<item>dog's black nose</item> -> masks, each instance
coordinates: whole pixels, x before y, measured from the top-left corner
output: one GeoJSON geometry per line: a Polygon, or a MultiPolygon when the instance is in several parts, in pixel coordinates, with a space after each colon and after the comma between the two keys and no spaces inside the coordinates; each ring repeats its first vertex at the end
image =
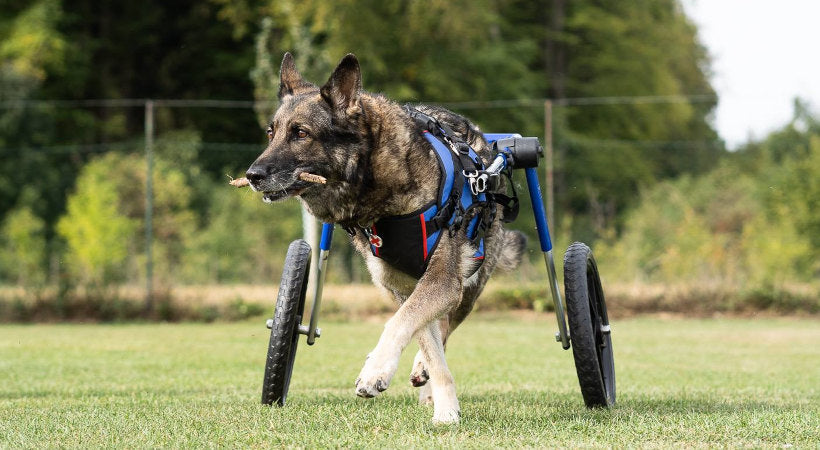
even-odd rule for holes
{"type": "Polygon", "coordinates": [[[253,165],[247,170],[246,174],[246,178],[252,182],[259,182],[265,179],[267,175],[267,171],[264,167],[257,165],[253,165]]]}

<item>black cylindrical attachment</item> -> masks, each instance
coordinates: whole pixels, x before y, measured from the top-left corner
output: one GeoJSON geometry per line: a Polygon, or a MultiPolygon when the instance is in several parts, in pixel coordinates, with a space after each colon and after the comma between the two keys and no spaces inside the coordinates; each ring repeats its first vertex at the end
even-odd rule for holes
{"type": "Polygon", "coordinates": [[[510,138],[498,140],[495,144],[498,151],[504,151],[505,147],[511,159],[508,164],[515,169],[523,169],[537,167],[539,157],[543,157],[543,149],[536,137],[522,137],[518,138],[510,138]]]}

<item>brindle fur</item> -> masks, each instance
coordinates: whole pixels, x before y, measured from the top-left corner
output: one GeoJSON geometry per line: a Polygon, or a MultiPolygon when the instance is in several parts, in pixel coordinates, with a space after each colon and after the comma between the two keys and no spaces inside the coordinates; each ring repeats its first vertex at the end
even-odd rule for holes
{"type": "MultiPolygon", "coordinates": [[[[288,52],[283,59],[280,71],[280,105],[268,128],[269,144],[246,173],[252,188],[262,192],[265,201],[274,201],[296,195],[308,210],[321,221],[365,228],[383,217],[406,214],[417,210],[436,198],[440,175],[436,156],[417,125],[400,105],[383,96],[362,91],[359,63],[352,53],[343,58],[326,83],[318,87],[304,80],[296,70],[292,57],[288,52]],[[327,178],[327,184],[314,184],[298,179],[302,171],[327,178]]],[[[521,233],[504,230],[501,223],[500,207],[485,237],[485,261],[474,275],[473,249],[462,231],[451,235],[445,231],[423,277],[417,280],[393,268],[372,255],[367,241],[361,232],[352,237],[353,246],[363,255],[374,283],[391,293],[400,306],[388,323],[376,347],[369,355],[356,383],[356,394],[363,397],[373,397],[388,387],[403,349],[415,335],[420,347],[411,375],[411,383],[422,388],[419,400],[434,403],[434,423],[453,423],[459,420],[459,406],[452,377],[444,360],[444,344],[450,334],[467,316],[495,268],[510,270],[519,263],[526,241],[521,233]]],[[[486,164],[491,157],[489,147],[478,128],[466,119],[442,108],[417,104],[417,109],[446,124],[472,147],[486,164]]]]}

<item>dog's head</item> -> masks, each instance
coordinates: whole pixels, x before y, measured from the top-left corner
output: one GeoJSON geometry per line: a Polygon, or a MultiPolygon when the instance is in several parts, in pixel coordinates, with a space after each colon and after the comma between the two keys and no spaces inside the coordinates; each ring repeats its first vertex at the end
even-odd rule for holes
{"type": "Polygon", "coordinates": [[[300,196],[305,200],[326,195],[330,189],[340,189],[340,183],[356,183],[357,167],[365,148],[363,133],[359,124],[361,113],[359,94],[361,87],[361,75],[358,61],[354,55],[349,54],[343,58],[328,80],[321,88],[303,79],[296,69],[292,55],[286,52],[280,70],[279,107],[267,128],[268,146],[245,173],[253,190],[263,192],[263,200],[270,202],[293,196],[300,196]],[[300,173],[314,174],[327,178],[327,185],[313,183],[299,178],[300,173]]]}

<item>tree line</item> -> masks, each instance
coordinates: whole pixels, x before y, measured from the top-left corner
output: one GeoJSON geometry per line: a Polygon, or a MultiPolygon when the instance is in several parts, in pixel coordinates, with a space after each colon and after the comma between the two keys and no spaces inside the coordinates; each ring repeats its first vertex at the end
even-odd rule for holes
{"type": "MultiPolygon", "coordinates": [[[[406,1],[184,0],[131,2],[76,0],[10,0],[0,5],[0,215],[3,225],[3,259],[0,263],[0,278],[6,282],[33,282],[22,278],[67,278],[91,285],[140,279],[141,271],[145,171],[141,155],[144,112],[138,107],[102,107],[80,102],[89,99],[206,99],[275,100],[278,65],[285,50],[293,52],[305,77],[321,83],[341,56],[354,51],[362,62],[365,88],[403,102],[448,102],[553,99],[558,222],[586,241],[629,231],[631,210],[639,207],[644,192],[666,180],[706,173],[728,156],[710,121],[717,100],[709,81],[709,56],[697,38],[697,31],[677,0],[614,2],[550,0],[406,1]],[[693,95],[706,101],[667,103],[584,104],[560,101],[579,98],[693,95]]],[[[187,282],[269,280],[276,273],[279,248],[300,231],[295,202],[266,209],[249,195],[224,188],[225,173],[240,174],[264,143],[262,128],[273,108],[225,110],[184,108],[157,111],[156,219],[159,275],[187,282]]],[[[543,136],[544,116],[540,104],[505,108],[456,108],[485,129],[543,136]]],[[[346,278],[361,277],[356,268],[345,267],[346,278]]],[[[518,226],[531,231],[526,218],[518,226]]]]}

